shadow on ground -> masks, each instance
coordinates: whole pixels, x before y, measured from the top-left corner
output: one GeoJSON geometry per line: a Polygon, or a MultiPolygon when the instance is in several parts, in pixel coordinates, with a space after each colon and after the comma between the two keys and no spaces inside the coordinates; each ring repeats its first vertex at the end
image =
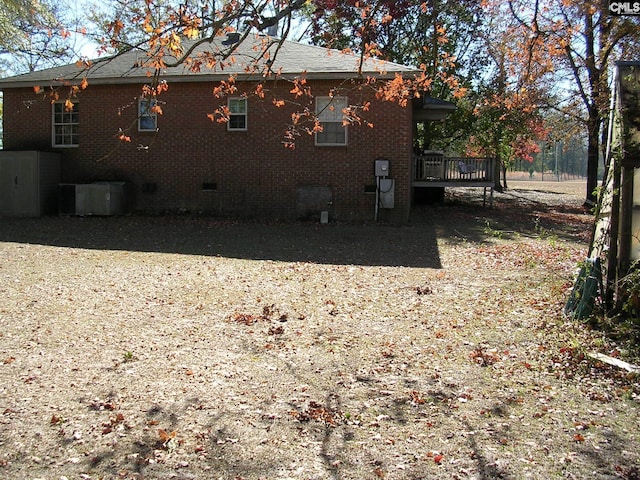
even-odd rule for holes
{"type": "Polygon", "coordinates": [[[0,241],[89,249],[155,252],[292,262],[312,262],[317,263],[442,268],[434,229],[428,225],[410,226],[398,226],[369,224],[353,225],[339,224],[285,223],[269,224],[254,222],[235,222],[199,217],[133,217],[51,217],[31,219],[15,219],[5,218],[0,220],[0,241]]]}
{"type": "Polygon", "coordinates": [[[64,217],[22,218],[0,218],[0,241],[76,248],[170,253],[291,262],[432,268],[442,268],[437,241],[486,243],[498,235],[506,240],[511,235],[539,235],[542,229],[557,236],[569,238],[588,232],[588,218],[580,208],[578,199],[566,204],[566,196],[544,192],[511,190],[497,196],[492,208],[479,202],[473,189],[460,189],[449,194],[444,204],[415,206],[408,225],[319,223],[288,222],[268,223],[253,221],[236,221],[211,217],[185,216],[64,217]]]}

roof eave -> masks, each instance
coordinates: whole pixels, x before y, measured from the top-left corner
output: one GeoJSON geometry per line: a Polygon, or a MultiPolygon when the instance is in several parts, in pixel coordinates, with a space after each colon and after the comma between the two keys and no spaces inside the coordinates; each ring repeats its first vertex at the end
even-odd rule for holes
{"type": "MultiPolygon", "coordinates": [[[[376,72],[370,71],[360,73],[354,72],[290,72],[282,73],[278,76],[268,77],[246,74],[236,75],[237,81],[267,81],[272,79],[289,77],[293,78],[304,75],[307,80],[343,80],[372,77],[383,80],[393,79],[398,73],[403,76],[412,75],[416,73],[412,71],[376,72]]],[[[0,90],[19,88],[28,88],[50,86],[60,87],[80,84],[83,77],[79,77],[67,80],[52,79],[0,81],[0,90]]],[[[162,79],[170,83],[185,83],[214,82],[228,79],[234,73],[213,73],[209,74],[161,75],[162,79]]],[[[89,75],[87,78],[90,85],[119,85],[144,84],[149,82],[149,76],[129,76],[115,77],[93,78],[89,75]]]]}

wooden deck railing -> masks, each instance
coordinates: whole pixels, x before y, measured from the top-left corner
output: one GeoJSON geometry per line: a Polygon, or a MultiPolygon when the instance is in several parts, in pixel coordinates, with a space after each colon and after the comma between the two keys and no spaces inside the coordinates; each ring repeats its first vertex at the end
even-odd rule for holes
{"type": "Polygon", "coordinates": [[[495,158],[459,157],[445,157],[441,155],[415,155],[413,165],[413,182],[440,182],[463,183],[465,182],[479,184],[493,182],[495,165],[495,158]]]}

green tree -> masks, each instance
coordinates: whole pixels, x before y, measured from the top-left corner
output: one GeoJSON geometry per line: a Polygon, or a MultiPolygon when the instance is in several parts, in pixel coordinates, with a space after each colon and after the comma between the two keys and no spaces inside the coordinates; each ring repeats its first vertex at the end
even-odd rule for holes
{"type": "Polygon", "coordinates": [[[43,4],[36,0],[2,0],[0,4],[2,8],[0,8],[0,53],[8,53],[17,51],[25,46],[28,40],[26,34],[20,28],[26,22],[32,25],[46,23],[49,17],[49,13],[43,4]]]}
{"type": "Polygon", "coordinates": [[[75,26],[81,23],[79,19],[69,18],[69,5],[51,0],[47,1],[31,0],[0,0],[1,7],[0,12],[0,69],[6,72],[14,73],[22,73],[70,62],[77,54],[76,50],[78,37],[73,34],[79,31],[75,26]]]}

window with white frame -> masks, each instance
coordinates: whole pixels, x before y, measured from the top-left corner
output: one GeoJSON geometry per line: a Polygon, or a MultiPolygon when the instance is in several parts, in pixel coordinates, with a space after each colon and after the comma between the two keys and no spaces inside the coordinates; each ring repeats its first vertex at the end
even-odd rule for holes
{"type": "Polygon", "coordinates": [[[138,130],[142,132],[153,132],[157,131],[157,114],[154,109],[157,101],[155,99],[141,98],[138,104],[138,130]]]}
{"type": "Polygon", "coordinates": [[[343,111],[348,105],[347,97],[316,97],[316,114],[321,124],[322,128],[322,132],[316,132],[316,145],[323,145],[332,146],[330,145],[342,146],[347,145],[347,127],[343,125],[344,114],[343,111]]]}
{"type": "Polygon", "coordinates": [[[52,146],[57,147],[75,147],[79,145],[79,107],[78,102],[61,101],[59,102],[54,102],[52,108],[52,146]]]}
{"type": "Polygon", "coordinates": [[[227,126],[228,130],[242,131],[247,130],[247,98],[228,98],[229,119],[227,126]]]}

